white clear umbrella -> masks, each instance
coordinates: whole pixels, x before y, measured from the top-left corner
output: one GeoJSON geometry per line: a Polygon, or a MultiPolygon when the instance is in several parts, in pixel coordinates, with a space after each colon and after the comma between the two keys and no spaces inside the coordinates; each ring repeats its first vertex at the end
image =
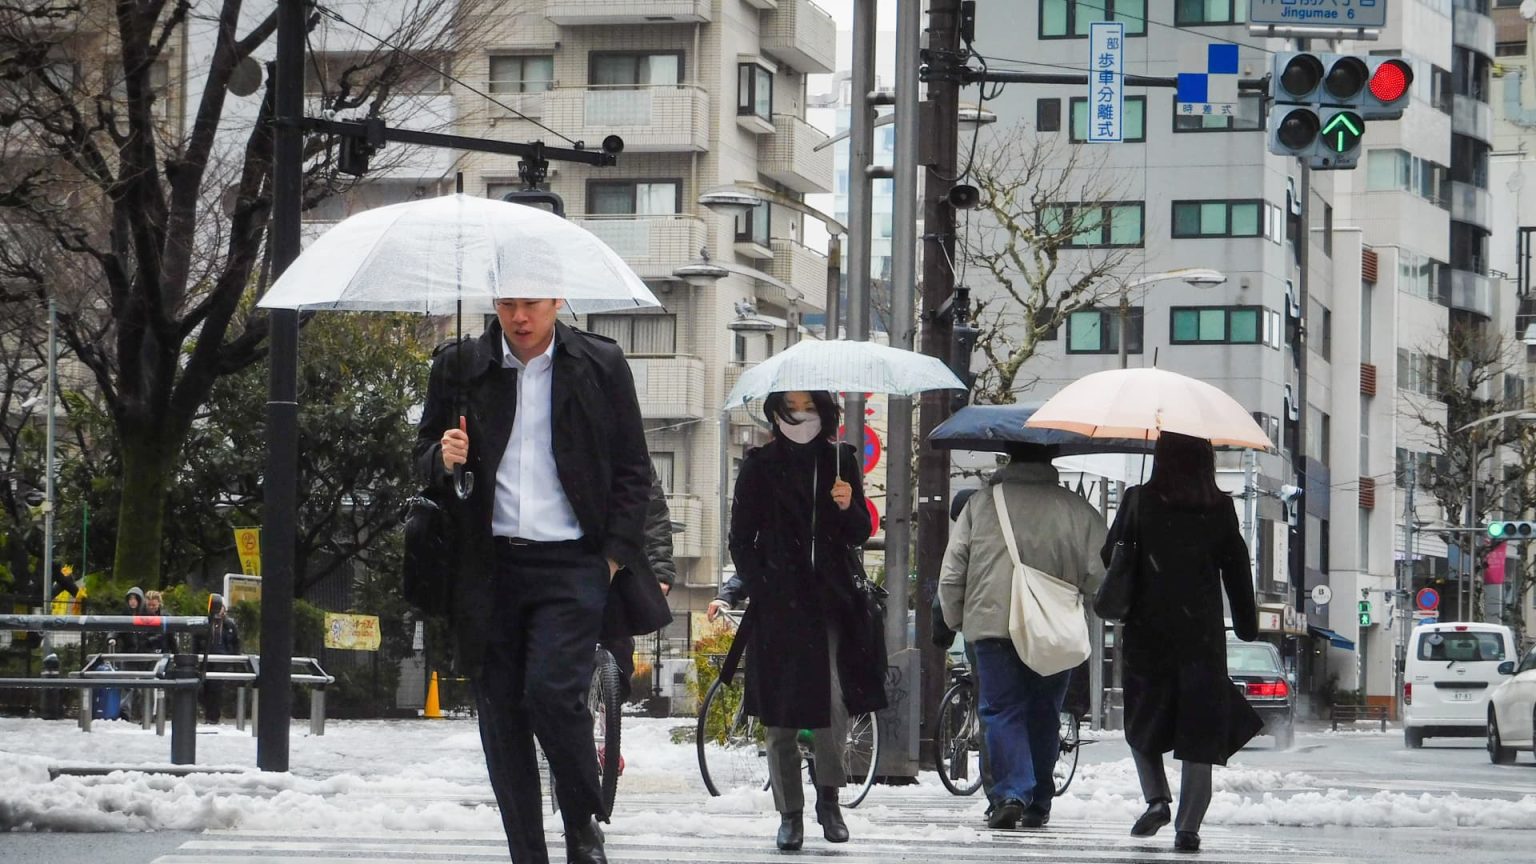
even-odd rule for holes
{"type": "Polygon", "coordinates": [[[963,383],[940,359],[906,350],[860,341],[807,341],[800,342],[760,363],[743,373],[722,407],[728,409],[766,398],[769,393],[790,391],[875,392],[897,395],[913,395],[927,390],[966,389],[963,383]]]}
{"type": "Polygon", "coordinates": [[[1028,427],[1064,430],[1096,438],[1155,440],[1162,431],[1209,439],[1214,446],[1267,450],[1274,449],[1271,441],[1242,405],[1217,387],[1197,379],[1156,368],[1109,370],[1092,374],[1071,383],[1048,400],[1023,424],[1028,427]]]}
{"type": "Polygon", "coordinates": [[[556,297],[580,313],[662,305],[613,249],[582,227],[541,209],[493,199],[455,194],[371,209],[345,219],[318,237],[285,271],[258,306],[309,310],[396,311],[438,315],[459,312],[490,313],[496,299],[556,297]]]}

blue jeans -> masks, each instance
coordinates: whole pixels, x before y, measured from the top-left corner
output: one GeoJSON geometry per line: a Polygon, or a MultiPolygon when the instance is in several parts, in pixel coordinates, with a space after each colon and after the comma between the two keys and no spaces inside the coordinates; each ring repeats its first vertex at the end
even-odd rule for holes
{"type": "Polygon", "coordinates": [[[993,800],[1017,799],[1038,812],[1049,813],[1055,792],[1052,773],[1059,756],[1059,714],[1065,697],[1070,670],[1043,677],[1022,663],[1009,639],[986,639],[975,642],[978,664],[979,708],[993,774],[993,800]]]}

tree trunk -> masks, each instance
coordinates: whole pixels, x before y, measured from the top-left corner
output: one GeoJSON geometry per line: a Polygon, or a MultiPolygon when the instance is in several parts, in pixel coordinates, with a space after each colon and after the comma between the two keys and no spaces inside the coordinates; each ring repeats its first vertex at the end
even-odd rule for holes
{"type": "Polygon", "coordinates": [[[179,439],[163,427],[122,433],[122,482],[113,573],[115,578],[130,577],[134,584],[149,588],[162,588],[161,555],[167,494],[172,480],[175,458],[179,450],[179,439]]]}

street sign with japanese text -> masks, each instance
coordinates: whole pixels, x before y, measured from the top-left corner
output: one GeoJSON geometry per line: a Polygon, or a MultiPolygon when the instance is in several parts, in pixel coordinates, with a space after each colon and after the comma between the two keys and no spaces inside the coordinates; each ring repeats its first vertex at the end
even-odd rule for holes
{"type": "Polygon", "coordinates": [[[1313,26],[1323,29],[1352,28],[1382,28],[1386,26],[1387,0],[1249,0],[1249,23],[1259,25],[1273,25],[1291,28],[1313,26]]]}
{"type": "Polygon", "coordinates": [[[1238,83],[1239,68],[1238,45],[1224,42],[1199,45],[1181,53],[1180,71],[1176,77],[1176,112],[1188,116],[1235,116],[1239,104],[1238,83]]]}
{"type": "Polygon", "coordinates": [[[1088,141],[1096,143],[1120,143],[1123,139],[1122,125],[1124,70],[1124,24],[1116,22],[1096,22],[1090,25],[1088,91],[1088,141]]]}

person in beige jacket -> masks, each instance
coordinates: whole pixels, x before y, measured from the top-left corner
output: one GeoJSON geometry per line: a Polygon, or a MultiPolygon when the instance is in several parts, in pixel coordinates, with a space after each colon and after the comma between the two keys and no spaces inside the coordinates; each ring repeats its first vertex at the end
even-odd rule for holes
{"type": "Polygon", "coordinates": [[[1042,676],[1023,664],[1013,646],[1008,629],[1013,568],[991,487],[1000,483],[1023,563],[1073,584],[1089,599],[1103,579],[1104,569],[1097,553],[1107,534],[1104,518],[1082,497],[1060,486],[1057,470],[1050,463],[1056,448],[1018,443],[1009,447],[1010,463],[991,477],[981,494],[972,495],[952,529],[940,576],[939,595],[945,623],[976,647],[979,708],[992,769],[995,806],[987,820],[991,828],[1040,827],[1048,822],[1054,791],[1052,772],[1059,750],[1059,716],[1071,671],[1042,676]]]}

